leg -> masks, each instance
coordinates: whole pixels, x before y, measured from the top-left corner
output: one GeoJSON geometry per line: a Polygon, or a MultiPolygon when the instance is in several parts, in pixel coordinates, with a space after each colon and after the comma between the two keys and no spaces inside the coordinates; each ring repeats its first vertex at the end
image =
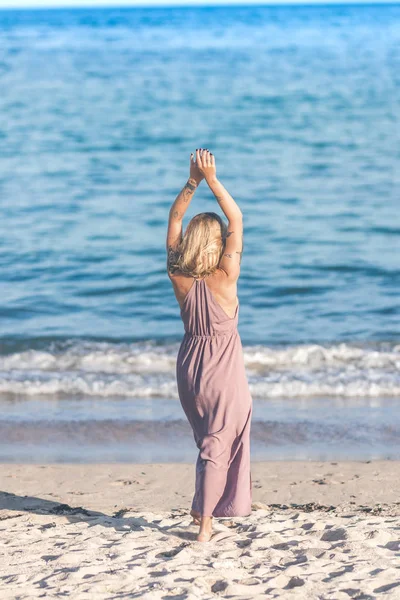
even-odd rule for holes
{"type": "Polygon", "coordinates": [[[213,517],[211,516],[202,516],[201,518],[199,535],[198,533],[197,537],[197,541],[203,542],[207,542],[211,540],[212,534],[212,523],[213,517]]]}
{"type": "Polygon", "coordinates": [[[199,487],[199,501],[198,508],[203,516],[212,516],[225,491],[231,452],[230,443],[223,442],[223,435],[217,434],[209,434],[203,437],[199,456],[200,460],[199,479],[198,483],[199,487]]]}
{"type": "MultiPolygon", "coordinates": [[[[200,483],[202,467],[202,461],[199,453],[197,457],[195,468],[195,490],[192,502],[191,509],[190,513],[193,518],[193,524],[200,525],[201,514],[200,509],[200,505],[201,485],[200,483]]],[[[197,445],[197,439],[196,442],[197,445]]]]}

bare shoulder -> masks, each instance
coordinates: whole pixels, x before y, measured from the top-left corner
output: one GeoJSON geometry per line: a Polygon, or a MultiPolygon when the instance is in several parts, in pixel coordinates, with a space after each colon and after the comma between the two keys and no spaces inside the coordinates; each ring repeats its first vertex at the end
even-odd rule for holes
{"type": "Polygon", "coordinates": [[[230,278],[226,271],[222,267],[218,266],[214,273],[206,278],[214,283],[212,285],[220,286],[227,289],[236,287],[237,279],[230,278]]]}
{"type": "Polygon", "coordinates": [[[237,280],[230,278],[224,270],[218,267],[214,273],[207,277],[207,284],[216,297],[225,305],[230,306],[236,306],[237,288],[237,280]]]}
{"type": "Polygon", "coordinates": [[[167,272],[170,280],[173,286],[176,298],[180,305],[194,282],[193,278],[187,275],[182,274],[181,272],[177,271],[173,273],[168,270],[167,272]]]}

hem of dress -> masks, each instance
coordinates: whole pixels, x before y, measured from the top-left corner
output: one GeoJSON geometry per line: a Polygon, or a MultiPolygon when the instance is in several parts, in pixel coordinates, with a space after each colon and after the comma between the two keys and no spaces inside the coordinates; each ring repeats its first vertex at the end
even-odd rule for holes
{"type": "Polygon", "coordinates": [[[252,512],[251,510],[250,512],[242,513],[237,513],[229,514],[223,513],[225,514],[214,514],[211,516],[218,518],[230,518],[247,517],[251,516],[252,512]]]}
{"type": "MultiPolygon", "coordinates": [[[[224,513],[220,513],[219,511],[215,511],[210,515],[200,515],[205,517],[226,518],[247,517],[252,515],[252,509],[250,509],[250,512],[240,513],[228,513],[230,514],[224,513]]],[[[194,507],[191,508],[197,512],[201,512],[198,510],[194,507]]]]}

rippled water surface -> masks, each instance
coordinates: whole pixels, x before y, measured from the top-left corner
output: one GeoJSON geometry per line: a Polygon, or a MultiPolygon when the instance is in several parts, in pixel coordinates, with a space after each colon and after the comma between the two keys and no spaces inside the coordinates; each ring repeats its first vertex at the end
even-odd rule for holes
{"type": "MultiPolygon", "coordinates": [[[[399,211],[400,157],[400,6],[329,7],[267,7],[18,11],[0,11],[0,396],[8,419],[15,418],[22,397],[45,407],[56,398],[71,421],[82,414],[75,401],[106,400],[116,418],[124,414],[120,400],[158,402],[153,419],[167,420],[169,402],[175,401],[174,418],[181,419],[174,376],[175,355],[183,332],[178,306],[165,271],[165,233],[169,207],[188,177],[189,153],[202,145],[216,154],[218,176],[239,203],[244,215],[244,249],[239,287],[239,323],[249,380],[260,422],[267,422],[275,402],[313,402],[317,398],[328,399],[337,415],[337,400],[361,399],[367,416],[371,400],[382,404],[377,433],[371,433],[362,415],[359,423],[385,449],[391,443],[381,427],[397,417],[395,401],[400,391],[400,215],[399,211]]],[[[199,211],[220,209],[203,181],[192,202],[185,222],[199,211]]],[[[62,437],[61,422],[52,412],[45,416],[62,437]]],[[[297,423],[301,416],[294,409],[292,422],[297,423]]],[[[318,432],[325,431],[322,413],[318,432]]]]}

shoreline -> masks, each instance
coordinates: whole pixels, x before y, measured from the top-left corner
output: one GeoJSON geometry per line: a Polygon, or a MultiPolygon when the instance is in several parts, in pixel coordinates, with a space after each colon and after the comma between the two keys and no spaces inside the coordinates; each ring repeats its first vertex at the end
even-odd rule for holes
{"type": "MultiPolygon", "coordinates": [[[[189,511],[194,488],[195,465],[191,463],[108,463],[52,463],[48,464],[0,463],[0,489],[9,494],[15,495],[15,502],[23,506],[29,498],[74,506],[79,505],[88,510],[100,510],[112,513],[120,509],[161,511],[177,509],[189,511]]],[[[253,503],[268,505],[315,505],[333,506],[338,510],[360,506],[375,507],[380,504],[383,509],[400,513],[400,460],[389,460],[346,461],[284,460],[252,461],[251,466],[253,503]]]]}

